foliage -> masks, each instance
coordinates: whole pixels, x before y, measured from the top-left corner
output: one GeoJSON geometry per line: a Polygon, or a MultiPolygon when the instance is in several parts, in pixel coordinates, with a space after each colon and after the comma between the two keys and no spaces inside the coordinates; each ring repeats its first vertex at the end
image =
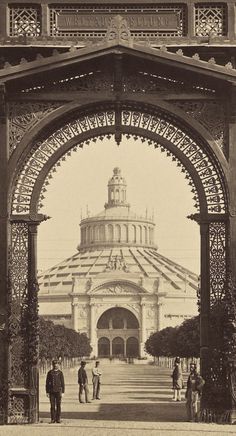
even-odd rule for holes
{"type": "Polygon", "coordinates": [[[172,327],[168,327],[158,332],[156,332],[149,337],[145,344],[145,348],[147,353],[153,356],[177,356],[184,357],[199,357],[200,347],[200,338],[199,319],[199,315],[183,322],[180,326],[174,328],[172,327]]]}
{"type": "Polygon", "coordinates": [[[59,357],[80,357],[87,356],[91,353],[92,349],[90,345],[88,337],[83,333],[78,333],[72,329],[67,328],[62,325],[55,325],[52,321],[46,320],[41,316],[39,319],[39,356],[40,358],[44,357],[48,358],[59,357]]]}

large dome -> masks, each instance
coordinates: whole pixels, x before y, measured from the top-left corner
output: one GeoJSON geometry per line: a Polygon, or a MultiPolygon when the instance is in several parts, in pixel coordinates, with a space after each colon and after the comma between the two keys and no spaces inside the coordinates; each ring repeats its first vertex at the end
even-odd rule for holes
{"type": "Polygon", "coordinates": [[[56,322],[62,323],[79,331],[86,333],[90,338],[94,356],[111,355],[115,353],[127,355],[130,343],[134,340],[136,352],[141,356],[145,355],[145,341],[150,334],[165,327],[178,325],[185,319],[197,314],[197,307],[196,300],[198,285],[198,276],[190,271],[158,253],[154,238],[155,223],[147,214],[140,216],[133,213],[126,199],[126,182],[121,174],[121,170],[116,167],[108,183],[108,199],[103,211],[91,217],[87,217],[80,222],[81,238],[77,253],[61,262],[39,276],[39,313],[56,322]],[[104,316],[107,320],[108,324],[102,329],[100,321],[104,316]],[[135,317],[135,328],[129,328],[129,321],[135,317]],[[122,318],[121,328],[117,329],[116,319],[122,318]]]}

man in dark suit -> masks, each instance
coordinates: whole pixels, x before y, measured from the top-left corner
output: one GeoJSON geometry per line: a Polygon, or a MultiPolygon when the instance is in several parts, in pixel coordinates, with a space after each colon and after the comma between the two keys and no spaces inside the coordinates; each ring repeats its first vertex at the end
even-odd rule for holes
{"type": "Polygon", "coordinates": [[[86,363],[85,361],[81,361],[81,365],[79,370],[78,371],[78,375],[79,393],[79,402],[82,403],[83,403],[82,396],[84,390],[85,393],[85,401],[86,403],[90,403],[89,398],[88,379],[87,374],[85,368],[86,363]]]}
{"type": "Polygon", "coordinates": [[[52,363],[53,368],[47,373],[46,382],[46,393],[50,400],[51,410],[50,408],[51,414],[51,423],[56,423],[54,422],[61,423],[61,400],[64,393],[65,389],[64,377],[62,372],[59,368],[58,360],[54,359],[52,363]]]}

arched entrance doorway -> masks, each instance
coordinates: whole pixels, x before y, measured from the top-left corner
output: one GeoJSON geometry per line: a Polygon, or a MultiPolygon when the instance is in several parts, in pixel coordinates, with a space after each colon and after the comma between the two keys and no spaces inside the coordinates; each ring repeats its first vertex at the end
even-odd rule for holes
{"type": "Polygon", "coordinates": [[[110,345],[109,356],[120,357],[127,357],[127,342],[132,335],[132,339],[136,340],[137,350],[136,357],[140,356],[139,355],[139,323],[137,319],[133,313],[127,309],[119,307],[115,307],[107,310],[102,314],[97,323],[98,347],[98,353],[99,357],[102,357],[101,350],[99,346],[101,339],[104,341],[104,337],[108,340],[110,345]]]}
{"type": "Polygon", "coordinates": [[[112,355],[115,357],[123,357],[124,355],[125,350],[124,343],[124,339],[120,337],[117,337],[112,340],[112,355]]]}
{"type": "Polygon", "coordinates": [[[139,345],[136,337],[131,337],[127,339],[126,347],[126,351],[127,357],[137,357],[139,353],[139,345]]]}
{"type": "Polygon", "coordinates": [[[98,339],[98,356],[101,357],[109,357],[110,353],[110,341],[109,339],[105,337],[102,337],[98,339]]]}
{"type": "Polygon", "coordinates": [[[22,64],[19,70],[6,69],[1,74],[4,109],[2,113],[1,136],[4,142],[1,151],[0,193],[1,217],[0,226],[2,261],[0,265],[2,330],[7,327],[7,334],[2,336],[1,395],[0,402],[1,416],[7,416],[10,409],[12,414],[12,423],[20,414],[28,422],[35,422],[37,418],[37,333],[37,280],[36,249],[37,227],[46,217],[40,214],[40,206],[48,183],[61,159],[94,138],[114,135],[116,142],[120,143],[122,135],[128,139],[132,135],[158,147],[179,165],[190,185],[196,202],[197,214],[190,217],[200,224],[201,240],[201,303],[201,366],[206,382],[204,410],[228,416],[235,387],[227,385],[227,372],[220,363],[224,360],[224,332],[216,330],[220,340],[216,340],[213,352],[209,343],[210,319],[215,316],[214,308],[218,307],[216,325],[226,318],[230,323],[236,314],[229,314],[232,296],[228,289],[227,269],[230,264],[234,280],[236,275],[235,266],[236,227],[234,210],[236,209],[235,190],[235,160],[233,150],[235,139],[235,106],[228,104],[230,91],[235,101],[234,74],[220,67],[181,57],[181,53],[174,54],[150,49],[150,53],[139,46],[139,60],[131,47],[119,45],[119,55],[116,50],[117,41],[107,47],[107,58],[101,55],[98,81],[96,76],[99,53],[93,50],[88,55],[92,63],[78,54],[59,55],[47,63],[47,78],[37,63],[32,66],[32,74],[29,65],[22,64]],[[217,133],[212,131],[211,123],[207,124],[201,104],[208,104],[209,96],[213,97],[216,110],[224,106],[228,118],[217,124],[217,133]],[[212,385],[217,389],[221,385],[222,400],[227,410],[221,412],[211,393],[212,385]],[[13,112],[16,102],[25,107],[25,117],[13,112]],[[75,70],[70,69],[77,62],[83,69],[82,79],[75,70]],[[45,104],[36,107],[36,92],[39,100],[42,89],[45,104]],[[195,108],[188,105],[199,96],[201,105],[195,108]],[[24,127],[18,136],[14,133],[17,123],[24,127]],[[124,60],[129,63],[129,68],[121,73],[124,60]],[[94,88],[89,87],[90,82],[99,91],[94,100],[94,88]],[[180,97],[179,89],[184,91],[186,98],[180,97]],[[107,92],[107,98],[104,102],[104,85],[107,92]],[[26,392],[24,399],[18,388],[26,392]],[[94,81],[91,81],[91,68],[94,74],[94,81]],[[74,98],[74,84],[78,92],[74,98]],[[58,100],[54,95],[59,89],[58,100]],[[227,142],[227,152],[223,142],[227,142]],[[9,95],[4,91],[7,86],[9,95]]]}

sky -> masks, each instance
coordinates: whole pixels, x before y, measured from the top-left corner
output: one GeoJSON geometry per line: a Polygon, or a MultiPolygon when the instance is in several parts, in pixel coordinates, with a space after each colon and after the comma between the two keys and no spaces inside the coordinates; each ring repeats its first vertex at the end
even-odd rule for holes
{"type": "Polygon", "coordinates": [[[39,226],[38,251],[38,267],[39,271],[45,270],[76,253],[77,247],[80,241],[80,227],[81,213],[84,218],[88,207],[91,216],[102,211],[107,200],[107,187],[108,179],[112,176],[114,167],[120,167],[121,171],[127,182],[127,200],[131,205],[131,209],[138,214],[144,215],[147,207],[150,216],[154,210],[156,227],[155,232],[155,239],[160,253],[194,272],[199,274],[200,252],[200,235],[198,225],[185,217],[196,212],[192,198],[191,188],[185,176],[172,160],[159,150],[140,140],[136,141],[132,138],[128,140],[124,138],[119,146],[115,145],[114,138],[94,141],[73,154],[61,163],[51,182],[45,195],[44,206],[40,212],[52,217],[39,226]]]}

